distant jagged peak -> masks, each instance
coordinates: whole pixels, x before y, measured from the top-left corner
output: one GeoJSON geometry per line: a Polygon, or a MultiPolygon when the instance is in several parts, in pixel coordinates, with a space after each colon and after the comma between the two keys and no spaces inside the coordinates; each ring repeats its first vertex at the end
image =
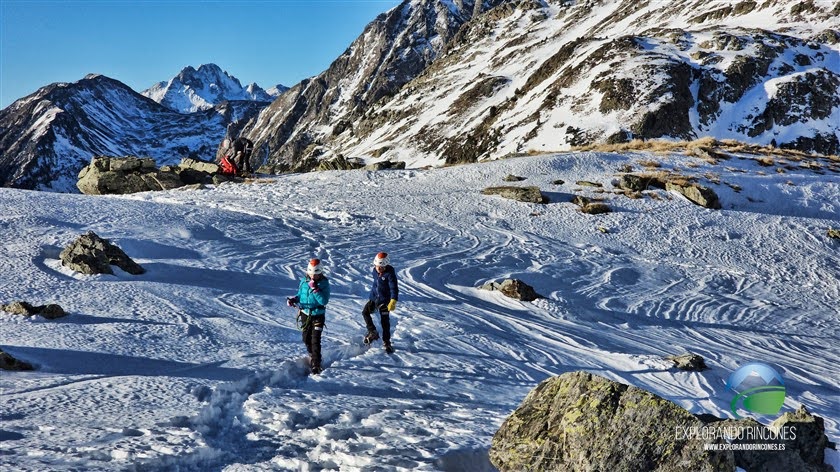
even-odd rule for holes
{"type": "Polygon", "coordinates": [[[245,88],[239,80],[217,65],[210,63],[201,65],[197,68],[186,66],[174,77],[168,81],[159,83],[146,90],[142,94],[171,109],[183,113],[190,113],[209,109],[225,101],[250,101],[271,102],[275,96],[267,92],[254,82],[245,88]]]}

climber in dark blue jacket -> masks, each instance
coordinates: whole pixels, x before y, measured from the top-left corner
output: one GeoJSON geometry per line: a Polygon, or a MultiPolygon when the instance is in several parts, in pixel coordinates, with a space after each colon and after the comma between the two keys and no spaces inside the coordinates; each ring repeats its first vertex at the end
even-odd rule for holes
{"type": "Polygon", "coordinates": [[[368,301],[364,307],[362,312],[368,332],[364,339],[365,344],[369,344],[373,341],[379,339],[379,335],[374,324],[371,316],[374,310],[379,310],[382,333],[383,346],[388,353],[393,353],[390,336],[390,313],[395,309],[398,298],[398,282],[395,269],[390,264],[390,259],[387,253],[379,252],[374,259],[372,275],[373,275],[373,282],[368,301]]]}

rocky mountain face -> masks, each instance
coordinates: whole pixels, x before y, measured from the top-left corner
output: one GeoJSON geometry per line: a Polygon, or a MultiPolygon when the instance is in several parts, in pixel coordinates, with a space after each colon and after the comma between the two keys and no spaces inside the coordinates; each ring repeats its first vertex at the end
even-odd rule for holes
{"type": "Polygon", "coordinates": [[[215,64],[205,64],[196,69],[190,66],[183,69],[178,75],[166,82],[161,82],[140,93],[174,111],[185,113],[207,110],[225,101],[249,101],[270,102],[289,88],[279,84],[272,87],[266,91],[255,83],[243,87],[238,79],[232,76],[215,64]]]}
{"type": "Polygon", "coordinates": [[[184,157],[214,158],[218,143],[225,137],[229,123],[246,121],[257,114],[266,103],[249,101],[227,102],[207,110],[186,115],[173,111],[137,93],[123,83],[101,75],[90,75],[77,82],[53,84],[39,89],[36,93],[19,100],[0,112],[0,185],[22,188],[75,192],[78,173],[96,155],[120,156],[134,155],[154,158],[160,164],[176,163],[184,157]]]}
{"type": "Polygon", "coordinates": [[[260,149],[266,143],[269,148],[269,161],[286,169],[306,169],[314,167],[317,157],[323,155],[335,137],[350,130],[377,101],[396,95],[404,85],[417,77],[436,59],[465,23],[475,16],[509,0],[406,0],[401,5],[379,16],[365,28],[364,32],[321,74],[301,82],[282,95],[246,127],[245,131],[260,149]]]}
{"type": "Polygon", "coordinates": [[[689,139],[705,136],[833,154],[840,152],[840,7],[836,2],[785,0],[722,2],[687,0],[668,2],[640,2],[633,0],[502,0],[477,6],[470,2],[410,0],[376,19],[327,71],[292,88],[245,128],[258,147],[270,144],[270,161],[295,170],[311,169],[317,161],[339,156],[372,160],[400,160],[412,165],[467,162],[521,153],[563,150],[578,145],[658,138],[689,139]]]}

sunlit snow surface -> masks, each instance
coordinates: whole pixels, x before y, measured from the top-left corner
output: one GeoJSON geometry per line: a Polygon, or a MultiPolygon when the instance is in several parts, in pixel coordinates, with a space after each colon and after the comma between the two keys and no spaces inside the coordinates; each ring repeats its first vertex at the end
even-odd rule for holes
{"type": "Polygon", "coordinates": [[[572,153],[428,170],[328,172],[281,176],[199,190],[101,197],[1,189],[0,302],[59,303],[71,314],[56,321],[0,313],[0,348],[37,366],[36,372],[0,374],[0,470],[490,470],[486,452],[500,423],[541,380],[566,371],[584,370],[650,390],[695,412],[731,417],[726,379],[738,367],[752,361],[768,363],[782,374],[788,392],[783,412],[804,405],[824,419],[830,441],[839,441],[840,268],[839,241],[826,237],[827,228],[840,226],[840,177],[798,168],[780,175],[747,157],[713,165],[677,155],[664,159],[662,170],[694,164],[693,175],[717,174],[723,210],[706,210],[662,190],[634,200],[610,192],[618,168],[653,156],[572,153]],[[308,258],[322,258],[333,288],[323,346],[327,370],[319,377],[307,377],[305,349],[284,296],[293,295],[308,258]],[[365,327],[360,314],[367,295],[372,257],[387,250],[400,277],[400,299],[393,317],[395,354],[360,346],[365,327]],[[114,242],[148,270],[144,275],[83,276],[61,267],[57,257],[63,247],[89,229],[114,242]],[[500,185],[508,173],[528,178],[519,185],[539,185],[550,204],[527,204],[479,194],[485,186],[500,185]],[[504,278],[520,278],[547,298],[521,303],[475,287],[504,278]],[[663,356],[687,352],[702,354],[711,369],[697,374],[672,370],[663,356]],[[613,214],[585,216],[569,201],[574,193],[605,198],[613,214]],[[580,180],[603,182],[606,194],[574,184],[580,180]]]}

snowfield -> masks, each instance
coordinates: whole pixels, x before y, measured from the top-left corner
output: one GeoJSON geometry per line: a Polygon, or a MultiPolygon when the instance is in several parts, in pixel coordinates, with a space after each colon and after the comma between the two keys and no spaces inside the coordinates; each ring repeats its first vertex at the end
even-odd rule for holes
{"type": "MultiPolygon", "coordinates": [[[[840,241],[828,238],[827,229],[840,227],[840,173],[797,167],[780,174],[748,157],[713,165],[685,155],[566,153],[426,170],[324,172],[263,178],[251,184],[228,184],[202,190],[99,197],[0,189],[0,227],[5,240],[0,253],[0,302],[59,303],[70,315],[55,321],[0,312],[0,349],[37,366],[36,372],[0,372],[0,470],[493,470],[486,455],[492,435],[531,389],[551,375],[584,370],[647,389],[694,412],[731,417],[726,378],[740,366],[752,361],[768,363],[782,374],[788,392],[783,412],[803,405],[824,419],[829,441],[840,442],[840,251],[840,241]],[[309,258],[322,258],[333,289],[323,344],[326,370],[319,376],[307,376],[306,351],[284,297],[293,295],[309,258]],[[662,189],[635,200],[610,192],[620,166],[658,159],[663,167],[699,176],[714,174],[723,210],[706,210],[662,189]],[[378,251],[388,251],[400,278],[400,298],[392,322],[395,353],[387,356],[379,343],[364,349],[361,311],[367,297],[372,259],[378,251]],[[90,229],[115,243],[148,271],[142,275],[84,276],[60,267],[60,249],[90,229]],[[508,173],[528,178],[517,185],[538,185],[551,202],[545,205],[529,204],[479,194],[486,186],[501,185],[508,173]],[[526,304],[475,287],[505,278],[520,278],[546,297],[526,304]],[[663,356],[688,352],[702,355],[711,369],[698,374],[673,370],[663,356]],[[575,194],[604,198],[614,211],[604,215],[583,215],[569,200],[575,194]],[[601,182],[607,192],[574,184],[581,180],[601,182]]],[[[838,467],[838,453],[828,450],[826,459],[838,467]]]]}

